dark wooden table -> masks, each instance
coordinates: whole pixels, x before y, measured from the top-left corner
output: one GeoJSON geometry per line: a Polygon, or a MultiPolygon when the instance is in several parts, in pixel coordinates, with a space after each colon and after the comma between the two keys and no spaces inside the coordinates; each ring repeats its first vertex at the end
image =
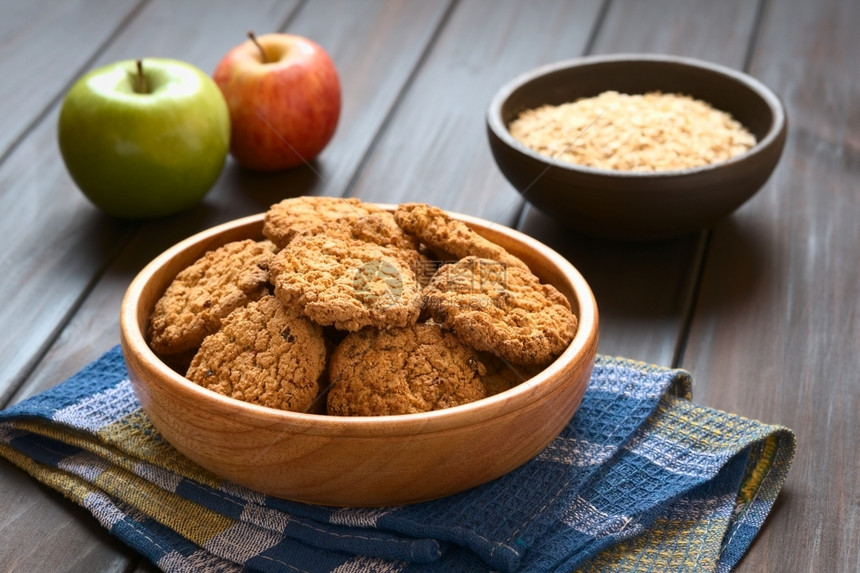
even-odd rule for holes
{"type": "MultiPolygon", "coordinates": [[[[860,549],[860,149],[860,3],[855,0],[605,0],[498,2],[492,0],[175,2],[167,0],[1,0],[0,15],[0,333],[0,408],[52,387],[118,342],[118,308],[128,283],[147,261],[176,241],[219,222],[261,211],[284,197],[305,194],[343,195],[388,202],[419,200],[511,225],[548,243],[578,267],[593,287],[602,314],[600,352],[685,368],[694,374],[694,399],[699,403],[795,429],[799,448],[789,479],[760,535],[739,567],[739,571],[858,571],[860,549]],[[775,89],[788,108],[790,131],[782,162],[763,190],[724,222],[687,238],[651,244],[614,244],[571,234],[523,202],[494,166],[485,136],[484,111],[493,93],[510,78],[538,64],[588,53],[661,52],[698,57],[747,71],[775,89]],[[188,61],[208,72],[247,32],[289,31],[313,38],[330,52],[341,73],[344,108],[336,137],[312,167],[275,175],[250,174],[230,161],[204,204],[184,214],[145,223],[115,221],[103,215],[78,192],[61,162],[56,137],[58,106],[72,81],[88,70],[123,58],[162,56],[188,61]]],[[[0,459],[0,571],[152,571],[155,567],[108,535],[88,513],[0,459]]]]}

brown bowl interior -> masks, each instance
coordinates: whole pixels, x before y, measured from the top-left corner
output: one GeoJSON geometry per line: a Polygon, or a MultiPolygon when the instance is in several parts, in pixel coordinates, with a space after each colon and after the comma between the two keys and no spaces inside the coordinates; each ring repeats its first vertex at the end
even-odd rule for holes
{"type": "Polygon", "coordinates": [[[539,68],[514,80],[499,91],[488,109],[487,128],[492,152],[501,171],[529,202],[572,229],[596,236],[627,240],[659,239],[682,235],[709,225],[730,213],[746,201],[766,182],[777,163],[784,145],[787,124],[783,107],[777,96],[754,78],[727,68],[687,58],[653,55],[612,55],[576,59],[539,68]],[[528,149],[509,134],[506,126],[523,111],[546,104],[555,105],[597,95],[607,90],[636,94],[657,91],[687,94],[731,114],[756,136],[758,144],[745,154],[719,164],[683,170],[658,172],[630,172],[596,169],[553,160],[528,149]]]}
{"type": "Polygon", "coordinates": [[[214,474],[263,493],[303,502],[342,506],[368,506],[410,503],[454,494],[505,474],[533,457],[559,433],[579,405],[593,365],[597,344],[597,308],[590,289],[579,273],[563,257],[529,237],[479,219],[457,216],[522,259],[545,281],[550,282],[568,297],[579,320],[578,331],[568,350],[543,372],[507,392],[469,404],[424,414],[348,418],[281,411],[241,402],[199,387],[165,365],[147,346],[144,335],[153,306],[176,274],[208,250],[238,239],[261,238],[262,214],[224,224],[184,240],[152,261],[131,283],[121,308],[121,341],[133,387],[153,424],[177,450],[214,474]]]}

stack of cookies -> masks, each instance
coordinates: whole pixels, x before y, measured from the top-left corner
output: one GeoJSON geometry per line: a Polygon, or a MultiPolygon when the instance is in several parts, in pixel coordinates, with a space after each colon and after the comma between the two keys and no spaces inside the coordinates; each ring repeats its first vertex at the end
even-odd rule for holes
{"type": "Polygon", "coordinates": [[[575,335],[577,320],[567,299],[551,285],[541,283],[524,262],[439,209],[425,204],[402,204],[394,212],[354,199],[298,196],[273,205],[264,217],[263,240],[241,240],[212,250],[177,275],[153,309],[148,332],[151,349],[195,383],[226,396],[264,406],[299,412],[355,416],[391,415],[424,412],[465,404],[506,390],[535,375],[564,351],[575,335]]]}

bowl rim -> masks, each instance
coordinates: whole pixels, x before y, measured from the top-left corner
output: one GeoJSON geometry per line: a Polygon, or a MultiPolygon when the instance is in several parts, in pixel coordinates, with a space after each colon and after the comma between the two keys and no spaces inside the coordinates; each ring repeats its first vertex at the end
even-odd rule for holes
{"type": "Polygon", "coordinates": [[[718,170],[739,163],[763,152],[775,142],[786,127],[786,112],[779,96],[762,82],[749,74],[720,64],[691,57],[654,53],[620,53],[616,54],[584,56],[557,61],[533,68],[517,76],[500,88],[493,97],[487,111],[486,123],[494,134],[509,147],[547,165],[541,176],[552,167],[595,176],[607,176],[634,179],[655,179],[690,175],[718,170]],[[739,155],[711,164],[681,169],[650,171],[614,170],[580,165],[556,159],[533,150],[515,139],[510,133],[501,116],[502,107],[512,93],[524,85],[547,74],[566,69],[587,65],[624,62],[651,62],[679,64],[708,71],[728,77],[747,87],[767,105],[773,117],[772,125],[766,134],[751,148],[739,155]]]}
{"type": "MultiPolygon", "coordinates": [[[[166,365],[150,348],[138,323],[138,313],[142,292],[154,274],[178,254],[224,232],[245,226],[262,225],[264,212],[228,221],[201,231],[173,245],[150,261],[132,280],[121,302],[120,315],[120,329],[123,353],[131,352],[142,360],[155,364],[171,387],[185,396],[208,402],[220,410],[251,415],[267,423],[312,426],[308,434],[361,438],[383,434],[390,436],[424,434],[477,424],[519,409],[542,397],[554,394],[567,382],[563,373],[567,366],[584,360],[593,362],[598,340],[598,309],[593,293],[584,278],[574,266],[557,252],[532,237],[503,225],[472,216],[446,211],[456,218],[468,224],[486,227],[511,236],[531,249],[537,250],[562,272],[571,285],[574,294],[580,299],[577,328],[574,338],[559,357],[535,376],[504,392],[466,404],[424,413],[376,416],[336,416],[279,410],[230,398],[195,384],[166,365]]],[[[376,203],[387,209],[393,205],[376,203]]]]}

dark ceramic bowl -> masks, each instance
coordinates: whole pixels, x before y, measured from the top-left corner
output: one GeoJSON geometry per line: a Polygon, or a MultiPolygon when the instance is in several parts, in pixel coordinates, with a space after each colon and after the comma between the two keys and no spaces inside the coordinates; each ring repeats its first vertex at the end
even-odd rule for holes
{"type": "Polygon", "coordinates": [[[738,71],[694,59],[661,55],[612,55],[579,58],[543,66],[514,79],[496,94],[487,112],[487,127],[492,153],[502,173],[527,201],[568,227],[589,235],[622,240],[649,240],[681,236],[708,226],[732,212],[758,191],[767,180],[777,164],[785,142],[787,123],[785,111],[778,97],[759,81],[738,71]],[[608,90],[636,94],[657,91],[686,94],[731,114],[756,137],[757,144],[745,153],[725,161],[706,166],[672,171],[638,172],[591,168],[553,159],[530,149],[513,138],[506,127],[523,111],[546,104],[555,105],[597,95],[608,90]]]}

